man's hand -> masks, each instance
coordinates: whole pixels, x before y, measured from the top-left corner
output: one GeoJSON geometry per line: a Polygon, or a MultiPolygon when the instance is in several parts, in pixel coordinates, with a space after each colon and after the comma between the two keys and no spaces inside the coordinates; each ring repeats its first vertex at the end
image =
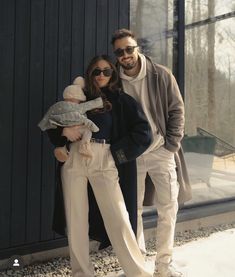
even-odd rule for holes
{"type": "Polygon", "coordinates": [[[68,127],[64,127],[63,130],[62,135],[66,137],[67,137],[68,140],[72,142],[79,140],[81,137],[81,135],[79,131],[80,126],[79,125],[75,125],[75,126],[68,127]]]}

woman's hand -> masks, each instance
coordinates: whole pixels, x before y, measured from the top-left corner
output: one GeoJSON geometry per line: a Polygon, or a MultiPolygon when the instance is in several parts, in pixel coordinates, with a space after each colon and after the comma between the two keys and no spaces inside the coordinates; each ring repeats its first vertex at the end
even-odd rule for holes
{"type": "Polygon", "coordinates": [[[79,125],[75,125],[75,126],[68,127],[64,127],[62,133],[63,136],[67,137],[68,140],[72,142],[76,141],[80,139],[81,139],[81,135],[79,131],[80,126],[79,125]]]}

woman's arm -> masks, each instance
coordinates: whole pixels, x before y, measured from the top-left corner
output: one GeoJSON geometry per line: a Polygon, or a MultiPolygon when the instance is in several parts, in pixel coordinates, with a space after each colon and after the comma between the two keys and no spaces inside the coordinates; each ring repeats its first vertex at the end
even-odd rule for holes
{"type": "Polygon", "coordinates": [[[111,145],[111,151],[114,158],[116,164],[119,164],[136,159],[140,155],[149,147],[152,141],[152,134],[150,126],[142,109],[140,105],[130,96],[124,93],[120,97],[121,102],[123,109],[122,115],[117,115],[118,117],[121,116],[122,120],[121,124],[125,124],[127,131],[125,135],[119,140],[111,145]]]}
{"type": "Polygon", "coordinates": [[[57,147],[60,146],[64,146],[68,140],[72,142],[80,139],[81,137],[81,135],[79,131],[79,125],[75,125],[77,126],[66,127],[62,128],[63,127],[58,127],[55,129],[49,129],[46,131],[50,140],[50,141],[53,145],[57,147]]]}

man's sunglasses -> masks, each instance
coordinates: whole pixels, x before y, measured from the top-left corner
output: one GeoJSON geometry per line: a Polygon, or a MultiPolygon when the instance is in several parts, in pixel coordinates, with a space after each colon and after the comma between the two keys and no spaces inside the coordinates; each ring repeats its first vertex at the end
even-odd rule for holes
{"type": "Polygon", "coordinates": [[[124,49],[119,48],[114,51],[114,53],[116,56],[117,57],[121,57],[125,55],[125,53],[127,54],[131,54],[133,53],[135,48],[138,47],[137,45],[135,46],[128,46],[124,49]]]}
{"type": "Polygon", "coordinates": [[[98,68],[97,68],[93,70],[92,73],[93,76],[99,76],[102,72],[105,77],[109,77],[112,76],[113,70],[114,69],[109,68],[102,70],[98,68]]]}

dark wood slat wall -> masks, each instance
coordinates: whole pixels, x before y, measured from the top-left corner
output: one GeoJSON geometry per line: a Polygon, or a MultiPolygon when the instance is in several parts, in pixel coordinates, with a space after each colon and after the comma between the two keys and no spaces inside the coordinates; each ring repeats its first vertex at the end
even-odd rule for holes
{"type": "Polygon", "coordinates": [[[99,0],[101,1],[97,1],[97,15],[98,15],[96,19],[96,52],[99,53],[107,53],[108,45],[109,44],[108,37],[108,30],[107,26],[108,26],[107,22],[108,14],[108,4],[109,0],[99,0]],[[103,39],[98,39],[101,37],[103,39]]]}
{"type": "Polygon", "coordinates": [[[119,26],[125,26],[127,21],[128,22],[129,22],[130,12],[130,2],[128,1],[119,1],[119,11],[118,15],[119,19],[119,26]]]}
{"type": "Polygon", "coordinates": [[[73,1],[72,6],[72,41],[71,70],[72,82],[76,76],[83,75],[84,61],[84,41],[85,31],[86,31],[84,27],[85,25],[85,1],[73,1]]]}
{"type": "Polygon", "coordinates": [[[11,229],[10,233],[11,239],[11,245],[22,245],[25,241],[26,215],[27,179],[28,171],[27,167],[28,151],[28,135],[29,109],[29,79],[30,47],[30,3],[26,0],[16,1],[15,12],[15,49],[14,53],[15,59],[14,71],[13,112],[13,127],[12,156],[12,160],[11,209],[11,229]]]}
{"type": "Polygon", "coordinates": [[[96,15],[97,17],[96,11],[97,5],[97,1],[91,0],[86,0],[85,3],[85,11],[84,9],[85,17],[85,26],[86,26],[84,34],[84,72],[85,70],[90,59],[90,58],[94,56],[96,52],[96,15]]]}
{"type": "Polygon", "coordinates": [[[0,105],[0,140],[1,146],[0,165],[1,173],[0,196],[0,247],[5,248],[10,247],[10,243],[11,199],[11,184],[12,162],[12,142],[13,128],[12,124],[13,120],[13,107],[14,75],[14,44],[15,40],[14,36],[15,30],[15,10],[12,1],[4,1],[0,10],[0,83],[0,94],[1,98],[0,105]]]}
{"type": "MultiPolygon", "coordinates": [[[[58,20],[59,10],[58,0],[52,0],[48,1],[45,1],[45,23],[44,46],[44,91],[41,110],[43,115],[49,106],[56,101],[57,97],[57,81],[58,77],[57,73],[58,55],[56,50],[58,46],[58,28],[59,24],[58,20]]],[[[40,225],[41,233],[40,240],[44,241],[50,239],[54,239],[54,234],[51,229],[51,225],[53,212],[53,202],[55,173],[55,162],[52,154],[53,149],[47,138],[44,134],[41,134],[42,142],[42,158],[41,162],[42,170],[41,203],[41,227],[40,225]]]]}
{"type": "Polygon", "coordinates": [[[55,184],[55,168],[56,164],[52,153],[53,149],[45,134],[41,133],[37,125],[42,116],[51,104],[62,97],[63,88],[71,83],[76,76],[83,75],[89,61],[95,54],[112,54],[112,48],[110,44],[111,35],[115,29],[129,26],[129,0],[13,0],[2,0],[0,5],[0,93],[3,101],[0,102],[0,141],[2,148],[0,159],[1,176],[0,193],[0,259],[5,258],[17,253],[21,255],[50,248],[61,246],[61,237],[52,232],[51,228],[53,208],[53,199],[55,184]]]}
{"type": "Polygon", "coordinates": [[[58,91],[59,95],[58,96],[60,100],[62,97],[62,92],[65,86],[67,86],[71,81],[70,77],[71,69],[71,14],[72,8],[71,10],[72,1],[70,0],[63,0],[59,1],[59,26],[58,49],[58,91]]]}
{"type": "Polygon", "coordinates": [[[38,118],[40,118],[42,113],[42,100],[44,92],[44,35],[45,13],[45,1],[31,0],[30,27],[30,56],[29,101],[28,135],[28,171],[27,175],[28,179],[27,184],[27,220],[26,224],[27,232],[26,241],[32,243],[40,240],[41,213],[40,209],[41,201],[41,167],[42,155],[41,146],[42,148],[41,132],[37,126],[38,118]]]}
{"type": "MultiPolygon", "coordinates": [[[[112,41],[111,40],[112,33],[117,29],[116,26],[119,26],[119,2],[121,1],[109,0],[108,1],[108,42],[112,41]],[[115,11],[117,12],[114,12],[115,11]]],[[[109,42],[108,44],[108,54],[111,55],[112,53],[112,46],[109,42]]]]}

